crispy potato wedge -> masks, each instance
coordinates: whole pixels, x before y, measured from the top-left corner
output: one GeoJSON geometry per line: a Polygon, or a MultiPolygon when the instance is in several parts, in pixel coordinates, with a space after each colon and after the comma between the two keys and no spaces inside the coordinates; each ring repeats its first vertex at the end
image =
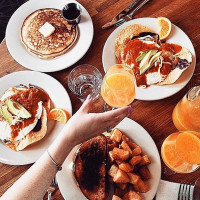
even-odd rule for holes
{"type": "Polygon", "coordinates": [[[111,140],[112,140],[118,143],[120,142],[122,137],[122,133],[117,129],[113,129],[111,133],[111,138],[110,136],[111,140]]]}
{"type": "Polygon", "coordinates": [[[117,183],[128,183],[130,180],[128,175],[126,174],[128,173],[126,173],[120,169],[119,168],[116,174],[113,179],[114,182],[117,183]]]}
{"type": "Polygon", "coordinates": [[[134,173],[128,173],[129,179],[130,179],[130,183],[134,185],[135,184],[137,183],[140,178],[139,176],[134,173]]]}
{"type": "Polygon", "coordinates": [[[132,151],[128,144],[125,142],[123,140],[120,146],[121,148],[127,151],[129,151],[129,154],[132,155],[132,151]]]}
{"type": "Polygon", "coordinates": [[[140,146],[137,146],[134,150],[133,148],[132,155],[135,156],[140,155],[142,152],[142,150],[140,146]]]}
{"type": "Polygon", "coordinates": [[[145,165],[149,165],[151,162],[151,161],[147,155],[143,155],[145,156],[142,156],[142,159],[140,163],[138,164],[141,166],[145,165]]]}
{"type": "Polygon", "coordinates": [[[147,180],[148,180],[152,177],[151,176],[150,172],[147,166],[141,166],[138,171],[139,171],[139,173],[142,179],[147,180]]]}
{"type": "Polygon", "coordinates": [[[134,166],[138,164],[142,161],[142,157],[140,156],[133,156],[129,162],[132,166],[134,166]]]}
{"type": "Polygon", "coordinates": [[[116,164],[113,164],[109,170],[108,173],[109,176],[113,177],[117,174],[118,168],[116,164]]]}
{"type": "Polygon", "coordinates": [[[133,166],[128,163],[122,162],[124,163],[119,164],[119,168],[125,172],[128,172],[126,173],[131,172],[132,172],[134,168],[134,166],[133,166]]]}
{"type": "Polygon", "coordinates": [[[140,179],[139,179],[135,185],[134,183],[134,188],[137,192],[144,193],[148,192],[149,190],[149,188],[148,184],[140,179]]]}
{"type": "Polygon", "coordinates": [[[129,151],[128,151],[121,149],[115,147],[112,152],[112,156],[114,159],[115,160],[122,160],[123,161],[128,159],[129,157],[129,151]]]}

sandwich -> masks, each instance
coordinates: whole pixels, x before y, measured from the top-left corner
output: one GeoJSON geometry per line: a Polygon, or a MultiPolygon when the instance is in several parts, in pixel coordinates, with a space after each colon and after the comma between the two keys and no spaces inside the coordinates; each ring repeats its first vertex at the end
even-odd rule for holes
{"type": "Polygon", "coordinates": [[[135,75],[137,86],[145,88],[151,85],[162,85],[173,84],[181,75],[192,63],[192,56],[191,52],[184,47],[177,44],[172,44],[165,42],[161,42],[158,34],[153,32],[152,30],[145,26],[138,24],[134,24],[124,28],[120,33],[117,38],[115,42],[115,54],[119,63],[124,64],[128,67],[132,69],[135,75]]]}
{"type": "Polygon", "coordinates": [[[34,143],[42,139],[46,135],[47,129],[47,115],[49,111],[50,107],[50,100],[49,96],[46,92],[41,89],[34,86],[26,85],[22,85],[18,86],[10,87],[3,95],[0,99],[0,105],[1,103],[0,112],[0,138],[3,143],[10,148],[16,151],[22,150],[29,145],[34,143]]]}

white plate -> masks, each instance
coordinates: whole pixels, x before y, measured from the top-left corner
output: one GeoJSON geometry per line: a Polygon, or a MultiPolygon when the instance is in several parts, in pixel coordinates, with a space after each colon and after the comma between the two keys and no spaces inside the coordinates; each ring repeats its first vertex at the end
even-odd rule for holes
{"type": "Polygon", "coordinates": [[[44,72],[51,72],[61,70],[66,68],[72,65],[82,58],[90,47],[93,37],[94,30],[93,29],[93,24],[90,16],[85,8],[81,4],[82,11],[81,20],[78,26],[79,30],[79,37],[76,44],[65,54],[49,60],[45,60],[41,59],[36,56],[30,54],[26,49],[22,43],[20,37],[20,33],[22,25],[26,17],[32,13],[36,10],[44,8],[51,8],[62,9],[67,3],[71,2],[75,2],[79,4],[78,2],[71,0],[29,0],[16,10],[10,19],[6,31],[6,43],[9,51],[12,56],[18,63],[27,68],[32,70],[44,72]]]}
{"type": "MultiPolygon", "coordinates": [[[[33,85],[37,86],[41,88],[48,93],[51,99],[52,103],[51,108],[56,107],[64,108],[66,110],[72,115],[72,108],[70,99],[67,92],[64,88],[57,80],[50,76],[39,72],[27,71],[19,71],[21,72],[16,72],[5,76],[0,79],[0,96],[2,96],[7,89],[12,86],[16,86],[20,84],[27,84],[29,83],[33,85]]],[[[64,124],[50,120],[48,120],[47,126],[48,128],[46,136],[41,140],[29,146],[22,151],[16,152],[10,149],[1,142],[0,143],[0,162],[7,164],[16,165],[23,165],[35,162],[45,151],[48,147],[54,140],[64,126],[64,124]]]]}
{"type": "MultiPolygon", "coordinates": [[[[143,148],[141,149],[149,156],[150,156],[152,162],[149,166],[149,169],[152,175],[152,177],[150,181],[149,180],[150,191],[142,195],[144,200],[152,200],[156,193],[156,192],[159,182],[161,175],[161,168],[160,157],[156,146],[150,135],[148,133],[144,128],[134,121],[128,118],[123,119],[117,127],[118,128],[130,138],[143,148]]],[[[72,171],[74,155],[78,147],[77,145],[70,153],[69,155],[64,162],[62,171],[58,172],[57,176],[58,180],[58,184],[61,192],[64,198],[68,200],[75,200],[73,199],[82,200],[86,200],[86,198],[82,193],[78,186],[74,177],[73,170],[72,171]]]]}
{"type": "MultiPolygon", "coordinates": [[[[188,83],[192,76],[195,68],[196,62],[196,56],[194,48],[191,41],[187,35],[178,27],[172,24],[172,31],[169,38],[167,42],[171,43],[175,43],[180,45],[186,48],[191,52],[193,57],[193,61],[190,67],[185,71],[183,73],[181,76],[174,84],[161,86],[153,85],[145,89],[144,89],[137,87],[136,90],[136,99],[143,100],[157,100],[165,98],[171,96],[179,91],[188,83]]],[[[104,46],[102,57],[102,58],[103,65],[105,73],[109,68],[109,67],[117,63],[117,59],[116,59],[114,50],[115,42],[116,39],[118,35],[121,31],[122,29],[129,25],[136,24],[140,24],[148,27],[157,33],[159,32],[159,28],[157,19],[155,18],[138,18],[125,23],[112,32],[108,38],[104,46]]]]}

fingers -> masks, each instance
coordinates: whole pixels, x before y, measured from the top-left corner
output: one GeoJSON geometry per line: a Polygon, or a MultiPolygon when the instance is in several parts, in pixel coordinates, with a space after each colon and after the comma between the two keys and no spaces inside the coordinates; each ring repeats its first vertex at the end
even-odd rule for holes
{"type": "Polygon", "coordinates": [[[92,96],[89,94],[87,97],[87,98],[82,105],[79,110],[83,111],[84,112],[88,113],[90,108],[91,108],[92,102],[92,96]]]}

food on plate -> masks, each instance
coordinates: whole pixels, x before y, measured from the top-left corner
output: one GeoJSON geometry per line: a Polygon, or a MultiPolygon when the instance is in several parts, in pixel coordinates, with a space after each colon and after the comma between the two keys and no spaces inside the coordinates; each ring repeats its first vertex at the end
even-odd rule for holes
{"type": "Polygon", "coordinates": [[[192,56],[191,52],[184,47],[177,44],[172,44],[165,42],[161,42],[159,35],[155,33],[149,28],[139,24],[134,24],[126,27],[121,31],[117,38],[115,42],[115,53],[119,63],[123,64],[132,69],[135,75],[136,81],[137,86],[145,88],[148,86],[156,84],[159,85],[171,84],[175,82],[187,68],[191,65],[192,61],[192,56]]]}
{"type": "Polygon", "coordinates": [[[69,121],[70,115],[66,110],[65,110],[61,108],[55,108],[51,110],[50,111],[48,115],[48,119],[52,119],[60,122],[67,123],[68,119],[69,121]]]}
{"type": "Polygon", "coordinates": [[[89,200],[98,199],[102,200],[106,198],[106,192],[108,187],[107,181],[114,185],[114,194],[112,199],[115,200],[125,199],[130,200],[141,200],[142,198],[141,193],[145,193],[149,191],[148,179],[151,179],[151,174],[148,168],[148,166],[151,162],[149,157],[143,153],[141,147],[134,142],[130,140],[127,136],[118,129],[113,129],[111,133],[106,133],[103,135],[94,138],[83,143],[78,150],[76,156],[74,163],[74,170],[75,176],[80,188],[83,193],[89,200]],[[99,195],[100,191],[102,195],[99,195]],[[98,188],[102,188],[101,190],[98,188]]]}
{"type": "Polygon", "coordinates": [[[164,40],[167,39],[171,32],[171,23],[169,19],[165,17],[158,17],[158,22],[160,29],[159,33],[160,39],[160,40],[164,40]]]}
{"type": "Polygon", "coordinates": [[[28,16],[24,21],[21,30],[21,38],[22,42],[25,46],[32,54],[37,56],[43,59],[50,59],[61,55],[66,53],[72,46],[76,41],[78,37],[78,30],[77,26],[70,25],[61,15],[61,10],[50,8],[43,9],[37,10],[28,16]]]}
{"type": "Polygon", "coordinates": [[[50,108],[50,101],[51,101],[49,96],[46,92],[39,88],[33,86],[27,85],[19,85],[21,86],[10,87],[3,95],[0,99],[1,106],[0,111],[0,138],[5,145],[12,149],[16,151],[22,150],[29,145],[42,139],[46,135],[47,129],[47,114],[50,108]]]}
{"type": "Polygon", "coordinates": [[[93,200],[97,200],[95,199],[101,200],[105,199],[106,195],[106,176],[105,178],[106,170],[106,158],[107,144],[106,137],[102,135],[97,137],[96,137],[85,142],[81,145],[77,153],[74,163],[74,171],[76,179],[82,192],[88,199],[93,200]]]}

